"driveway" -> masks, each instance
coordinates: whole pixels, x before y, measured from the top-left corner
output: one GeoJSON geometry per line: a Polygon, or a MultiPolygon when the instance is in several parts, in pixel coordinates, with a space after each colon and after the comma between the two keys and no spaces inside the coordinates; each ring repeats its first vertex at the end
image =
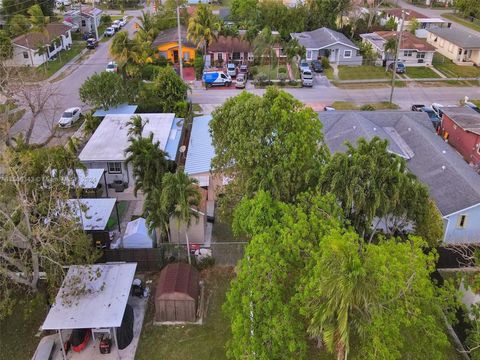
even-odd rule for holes
{"type": "MultiPolygon", "coordinates": [[[[84,112],[86,109],[85,105],[80,101],[79,94],[79,89],[86,79],[94,74],[105,70],[106,65],[111,59],[109,52],[109,48],[111,39],[105,42],[100,42],[98,47],[90,53],[88,57],[78,63],[72,63],[68,64],[55,75],[52,83],[44,82],[42,86],[47,87],[53,87],[56,94],[48,103],[44,112],[38,119],[33,130],[31,143],[42,143],[49,139],[52,134],[52,130],[61,114],[66,108],[74,106],[81,106],[84,112]],[[55,81],[55,77],[62,79],[55,81]]],[[[11,128],[11,134],[16,134],[21,132],[25,132],[28,127],[30,119],[32,119],[28,113],[11,128]]],[[[124,28],[132,36],[134,32],[134,24],[137,16],[140,16],[142,10],[135,10],[133,11],[126,11],[125,15],[133,17],[124,28]]],[[[62,130],[59,130],[58,136],[62,136],[62,130]]]]}

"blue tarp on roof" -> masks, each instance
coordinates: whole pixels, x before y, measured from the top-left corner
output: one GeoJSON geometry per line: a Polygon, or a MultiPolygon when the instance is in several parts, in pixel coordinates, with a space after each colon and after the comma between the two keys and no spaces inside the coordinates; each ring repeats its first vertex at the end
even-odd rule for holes
{"type": "Polygon", "coordinates": [[[209,130],[209,123],[212,118],[211,114],[199,117],[195,117],[193,120],[185,167],[185,172],[190,175],[193,175],[208,172],[210,171],[211,160],[214,156],[215,152],[212,143],[211,136],[209,130]]]}
{"type": "Polygon", "coordinates": [[[172,126],[167,142],[165,149],[168,155],[171,160],[176,160],[177,151],[179,150],[179,144],[182,132],[184,120],[180,118],[175,118],[173,122],[172,126]]]}
{"type": "Polygon", "coordinates": [[[93,115],[93,116],[100,117],[104,117],[107,115],[133,115],[138,107],[139,106],[135,105],[122,104],[115,107],[110,108],[106,110],[100,109],[96,111],[93,115]]]}

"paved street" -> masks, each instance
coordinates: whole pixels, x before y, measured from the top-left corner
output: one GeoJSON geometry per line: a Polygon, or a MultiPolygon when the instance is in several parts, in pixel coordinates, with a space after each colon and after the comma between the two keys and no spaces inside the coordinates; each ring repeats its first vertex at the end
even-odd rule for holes
{"type": "MultiPolygon", "coordinates": [[[[43,86],[54,86],[56,91],[59,95],[50,101],[42,117],[38,119],[33,131],[32,138],[32,142],[37,143],[41,143],[47,140],[51,136],[53,127],[63,111],[68,107],[77,106],[86,107],[80,100],[79,95],[79,89],[85,80],[96,72],[104,71],[107,64],[110,60],[109,51],[109,47],[111,40],[104,42],[100,42],[98,47],[84,60],[78,63],[73,63],[64,67],[59,73],[55,74],[53,78],[54,82],[48,84],[43,86]],[[64,73],[66,76],[55,82],[55,77],[59,76],[62,77],[64,73]]],[[[28,126],[30,118],[28,112],[23,118],[12,127],[11,132],[13,134],[20,132],[24,132],[28,126]]],[[[124,28],[132,35],[134,31],[134,24],[137,16],[141,15],[141,10],[135,10],[133,11],[126,11],[124,15],[133,16],[124,28]]]]}

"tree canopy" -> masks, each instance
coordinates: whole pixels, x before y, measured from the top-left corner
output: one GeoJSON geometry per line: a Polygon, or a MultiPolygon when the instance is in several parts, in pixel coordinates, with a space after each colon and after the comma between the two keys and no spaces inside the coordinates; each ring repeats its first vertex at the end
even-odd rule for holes
{"type": "Polygon", "coordinates": [[[126,86],[121,76],[113,72],[105,72],[96,73],[86,80],[79,89],[80,99],[91,106],[99,108],[108,109],[128,101],[126,86]]]}
{"type": "Polygon", "coordinates": [[[288,202],[293,201],[298,194],[317,184],[320,174],[320,170],[328,157],[328,150],[323,141],[322,126],[315,112],[286,92],[269,87],[262,97],[245,92],[226,101],[223,106],[214,111],[210,126],[215,155],[212,161],[212,171],[231,179],[225,189],[225,196],[221,202],[227,211],[243,196],[252,197],[260,189],[269,190],[274,197],[288,202]]]}

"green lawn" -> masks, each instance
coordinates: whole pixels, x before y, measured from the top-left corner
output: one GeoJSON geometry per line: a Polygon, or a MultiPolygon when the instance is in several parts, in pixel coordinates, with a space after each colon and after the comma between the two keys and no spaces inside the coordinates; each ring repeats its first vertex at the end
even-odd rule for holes
{"type": "Polygon", "coordinates": [[[462,66],[454,64],[451,60],[438,53],[434,53],[433,64],[437,69],[443,73],[448,77],[456,78],[459,77],[480,77],[480,68],[473,66],[462,66]]]}
{"type": "Polygon", "coordinates": [[[206,285],[205,301],[208,305],[207,312],[203,325],[153,326],[154,308],[154,303],[150,302],[146,315],[138,348],[135,359],[140,360],[162,359],[177,360],[217,360],[226,359],[225,352],[225,345],[230,337],[229,321],[221,311],[230,282],[233,277],[233,272],[231,268],[222,268],[216,267],[205,271],[202,275],[206,285]]]}
{"type": "Polygon", "coordinates": [[[469,28],[480,32],[480,22],[472,22],[465,18],[464,18],[459,14],[449,13],[444,14],[440,15],[445,18],[453,21],[463,25],[469,28]]]}
{"type": "Polygon", "coordinates": [[[34,337],[44,320],[47,313],[47,308],[43,296],[38,296],[33,299],[31,295],[22,295],[19,303],[14,307],[12,315],[0,321],[0,359],[30,359],[33,355],[41,337],[34,337]]]}
{"type": "Polygon", "coordinates": [[[428,78],[440,78],[440,76],[435,72],[431,69],[427,67],[407,67],[406,74],[409,78],[415,79],[428,78]]]}
{"type": "Polygon", "coordinates": [[[398,105],[394,103],[390,104],[389,102],[382,102],[363,105],[358,105],[352,102],[344,101],[335,101],[331,106],[335,108],[337,110],[361,110],[367,106],[372,107],[376,110],[384,110],[399,109],[398,105]]]}
{"type": "Polygon", "coordinates": [[[34,68],[35,72],[34,76],[39,80],[47,79],[58,71],[66,64],[81,52],[85,47],[85,42],[81,41],[77,42],[73,42],[72,46],[69,50],[60,52],[58,55],[56,60],[52,61],[48,61],[43,65],[38,66],[40,67],[34,68]]]}
{"type": "MultiPolygon", "coordinates": [[[[277,66],[272,64],[271,69],[269,65],[258,65],[256,67],[258,71],[257,74],[265,74],[267,77],[267,79],[273,80],[277,79],[277,66]]],[[[287,69],[285,65],[280,65],[280,68],[284,68],[287,69]]],[[[284,73],[288,76],[288,71],[284,73]]]]}
{"type": "Polygon", "coordinates": [[[391,73],[386,72],[385,69],[386,68],[367,65],[357,66],[344,66],[340,65],[339,68],[339,80],[354,80],[377,79],[381,79],[388,78],[391,73]]]}

